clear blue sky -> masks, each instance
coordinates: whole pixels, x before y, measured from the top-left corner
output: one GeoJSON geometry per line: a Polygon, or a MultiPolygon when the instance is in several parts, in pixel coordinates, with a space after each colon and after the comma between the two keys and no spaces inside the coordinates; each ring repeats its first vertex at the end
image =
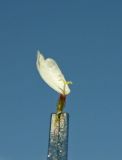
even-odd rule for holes
{"type": "Polygon", "coordinates": [[[47,156],[49,121],[51,112],[55,112],[58,94],[46,85],[40,78],[35,65],[37,48],[45,54],[45,56],[54,58],[60,66],[67,79],[73,81],[71,88],[71,93],[67,98],[67,102],[65,111],[70,113],[69,153],[69,160],[122,160],[122,0],[73,0],[69,1],[46,0],[48,1],[40,0],[21,1],[15,0],[0,0],[0,160],[46,160],[47,156]]]}

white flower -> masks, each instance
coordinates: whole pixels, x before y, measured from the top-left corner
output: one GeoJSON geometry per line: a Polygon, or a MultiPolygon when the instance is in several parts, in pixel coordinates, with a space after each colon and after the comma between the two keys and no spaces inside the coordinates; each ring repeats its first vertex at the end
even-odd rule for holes
{"type": "Polygon", "coordinates": [[[39,73],[43,80],[52,88],[59,93],[63,95],[67,95],[71,92],[70,91],[68,84],[72,83],[71,82],[67,82],[64,77],[64,76],[58,66],[56,62],[51,58],[49,58],[45,59],[43,55],[38,51],[37,54],[37,58],[36,65],[39,73]]]}

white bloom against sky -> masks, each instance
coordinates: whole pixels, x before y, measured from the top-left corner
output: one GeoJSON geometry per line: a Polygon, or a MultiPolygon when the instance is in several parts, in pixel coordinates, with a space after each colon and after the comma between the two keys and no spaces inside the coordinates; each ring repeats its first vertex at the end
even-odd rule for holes
{"type": "Polygon", "coordinates": [[[67,82],[65,79],[64,75],[63,74],[59,68],[56,62],[51,58],[49,58],[45,59],[43,55],[38,51],[37,54],[37,58],[36,65],[39,73],[43,80],[52,88],[59,93],[64,95],[68,95],[70,93],[70,89],[68,85],[68,84],[72,82],[67,82]]]}

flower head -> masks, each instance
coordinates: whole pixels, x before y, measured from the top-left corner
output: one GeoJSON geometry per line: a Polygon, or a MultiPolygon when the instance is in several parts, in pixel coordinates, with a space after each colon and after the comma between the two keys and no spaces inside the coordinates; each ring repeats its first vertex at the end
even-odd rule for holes
{"type": "Polygon", "coordinates": [[[59,93],[63,95],[67,95],[71,92],[70,91],[68,84],[72,83],[71,82],[67,82],[65,79],[63,74],[59,68],[56,62],[51,58],[49,58],[45,59],[43,55],[38,51],[37,54],[37,58],[36,65],[39,73],[43,80],[52,88],[59,93]]]}

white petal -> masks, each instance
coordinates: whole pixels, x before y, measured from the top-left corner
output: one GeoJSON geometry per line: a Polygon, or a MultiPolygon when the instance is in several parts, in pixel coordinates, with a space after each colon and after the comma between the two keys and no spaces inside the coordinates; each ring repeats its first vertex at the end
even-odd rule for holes
{"type": "Polygon", "coordinates": [[[38,50],[37,55],[37,59],[36,63],[38,71],[43,80],[52,88],[56,91],[61,94],[65,94],[66,95],[70,93],[70,91],[69,86],[65,83],[66,81],[63,74],[62,73],[57,64],[54,60],[50,58],[44,59],[44,57],[38,50]]]}

